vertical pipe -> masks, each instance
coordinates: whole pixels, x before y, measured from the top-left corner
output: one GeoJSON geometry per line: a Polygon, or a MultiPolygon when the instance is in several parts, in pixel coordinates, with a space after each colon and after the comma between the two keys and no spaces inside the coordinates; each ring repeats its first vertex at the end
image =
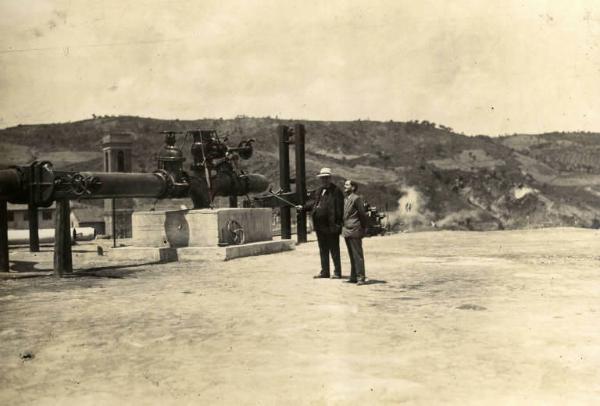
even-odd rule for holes
{"type": "Polygon", "coordinates": [[[55,232],[54,259],[54,272],[55,276],[61,277],[66,275],[72,273],[72,253],[71,244],[70,221],[70,204],[69,200],[65,199],[56,201],[55,232]]]}
{"type": "MultiPolygon", "coordinates": [[[[279,161],[280,183],[281,192],[290,192],[290,178],[289,155],[289,128],[286,126],[280,125],[278,129],[279,147],[279,161]]],[[[287,206],[280,206],[281,230],[281,239],[291,239],[291,212],[290,207],[286,205],[287,206]]]]}
{"type": "MultiPolygon", "coordinates": [[[[298,204],[304,206],[306,202],[306,181],[305,158],[305,127],[301,124],[296,124],[294,128],[295,163],[295,169],[296,173],[295,178],[295,185],[298,204]]],[[[302,210],[302,211],[297,212],[297,243],[303,243],[307,242],[307,227],[306,223],[307,219],[306,211],[302,210]]]]}
{"type": "Polygon", "coordinates": [[[39,252],[39,223],[37,206],[35,204],[36,193],[39,189],[40,177],[38,166],[34,163],[28,168],[29,186],[28,217],[29,233],[29,246],[30,252],[39,252]]]}
{"type": "Polygon", "coordinates": [[[0,272],[8,272],[10,267],[9,259],[8,242],[8,223],[7,206],[7,202],[3,200],[0,200],[0,272]]]}
{"type": "Polygon", "coordinates": [[[30,252],[39,252],[39,225],[38,210],[37,206],[30,201],[28,205],[28,213],[29,235],[29,246],[30,252]]]}
{"type": "Polygon", "coordinates": [[[111,207],[112,205],[112,228],[113,244],[113,248],[116,248],[116,221],[116,198],[115,200],[113,197],[111,207]]]}

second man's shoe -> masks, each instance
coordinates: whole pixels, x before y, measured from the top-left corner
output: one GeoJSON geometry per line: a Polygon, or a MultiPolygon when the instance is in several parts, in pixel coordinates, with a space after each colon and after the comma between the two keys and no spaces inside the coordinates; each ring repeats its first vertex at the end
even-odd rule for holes
{"type": "Polygon", "coordinates": [[[364,285],[366,284],[366,281],[364,280],[359,280],[356,282],[357,286],[364,285]]]}
{"type": "Polygon", "coordinates": [[[341,279],[341,275],[339,274],[335,274],[330,277],[332,279],[341,279]]]}
{"type": "Polygon", "coordinates": [[[349,279],[346,281],[344,282],[348,283],[357,283],[357,280],[349,279]]]}
{"type": "Polygon", "coordinates": [[[320,273],[314,276],[313,277],[314,279],[325,278],[330,278],[330,275],[320,273]]]}

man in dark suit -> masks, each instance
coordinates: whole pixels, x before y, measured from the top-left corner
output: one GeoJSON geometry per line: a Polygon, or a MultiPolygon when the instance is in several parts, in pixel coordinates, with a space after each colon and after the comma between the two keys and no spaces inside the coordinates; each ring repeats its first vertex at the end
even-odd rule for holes
{"type": "Polygon", "coordinates": [[[312,210],[313,226],[317,235],[321,261],[321,272],[313,277],[315,278],[325,278],[340,279],[342,275],[341,266],[339,242],[339,238],[342,227],[344,204],[344,194],[331,180],[332,173],[330,168],[322,168],[320,172],[317,176],[321,182],[321,186],[317,189],[309,202],[304,206],[297,206],[297,210],[312,210]],[[330,254],[333,261],[334,267],[334,272],[332,276],[330,273],[330,265],[329,258],[330,254]]]}

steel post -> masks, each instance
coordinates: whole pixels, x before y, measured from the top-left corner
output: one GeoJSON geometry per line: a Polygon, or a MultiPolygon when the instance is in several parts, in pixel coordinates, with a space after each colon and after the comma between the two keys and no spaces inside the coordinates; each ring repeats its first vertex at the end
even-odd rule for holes
{"type": "MultiPolygon", "coordinates": [[[[305,127],[301,124],[296,124],[294,128],[295,166],[295,188],[297,196],[298,204],[304,206],[306,202],[306,193],[307,195],[306,184],[305,155],[305,127]]],[[[303,243],[307,242],[307,218],[306,211],[302,210],[297,212],[297,243],[303,243]]]]}
{"type": "Polygon", "coordinates": [[[30,252],[39,252],[39,226],[38,209],[36,205],[36,193],[38,189],[40,181],[40,175],[38,170],[36,170],[37,165],[31,165],[28,169],[28,173],[30,185],[29,191],[28,212],[29,238],[29,246],[30,252]]]}
{"type": "MultiPolygon", "coordinates": [[[[281,125],[278,127],[279,149],[279,161],[280,183],[281,192],[285,193],[290,191],[290,178],[289,155],[289,127],[281,125]]],[[[291,239],[291,210],[289,206],[280,206],[281,239],[291,239]]]]}
{"type": "Polygon", "coordinates": [[[55,276],[61,277],[66,275],[72,273],[72,253],[71,244],[70,221],[70,202],[66,199],[56,201],[55,232],[54,257],[54,272],[55,276]]]}
{"type": "Polygon", "coordinates": [[[0,272],[8,272],[10,267],[9,259],[8,240],[8,226],[7,203],[5,200],[0,200],[0,272]]]}
{"type": "Polygon", "coordinates": [[[116,225],[117,221],[116,212],[116,199],[112,199],[111,206],[112,206],[111,210],[112,210],[111,216],[112,214],[112,230],[113,248],[117,247],[116,243],[117,235],[116,236],[117,229],[116,225]]]}
{"type": "Polygon", "coordinates": [[[31,202],[28,205],[28,214],[29,236],[29,248],[30,252],[39,252],[39,226],[38,209],[36,205],[31,202]]]}

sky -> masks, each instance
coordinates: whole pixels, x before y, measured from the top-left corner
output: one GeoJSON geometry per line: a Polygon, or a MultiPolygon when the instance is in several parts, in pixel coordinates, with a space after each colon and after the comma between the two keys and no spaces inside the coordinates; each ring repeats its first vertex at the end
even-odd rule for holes
{"type": "Polygon", "coordinates": [[[438,0],[348,1],[224,0],[179,1],[171,0],[1,0],[0,5],[0,128],[23,124],[75,121],[98,115],[134,115],[167,119],[230,118],[239,115],[314,120],[426,120],[452,127],[459,133],[492,135],[560,131],[600,131],[600,0],[438,0]]]}

